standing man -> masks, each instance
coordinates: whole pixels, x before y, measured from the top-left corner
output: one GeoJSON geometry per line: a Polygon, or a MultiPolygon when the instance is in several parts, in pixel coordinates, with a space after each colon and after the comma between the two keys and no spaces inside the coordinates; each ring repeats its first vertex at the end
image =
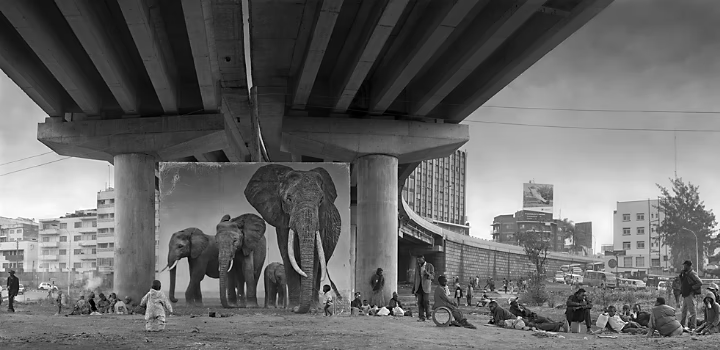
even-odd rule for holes
{"type": "Polygon", "coordinates": [[[432,317],[430,309],[430,299],[431,283],[434,278],[434,266],[431,264],[426,262],[424,255],[419,255],[417,258],[418,267],[414,276],[413,287],[412,293],[416,295],[419,312],[419,322],[423,322],[432,317]]]}
{"type": "Polygon", "coordinates": [[[10,275],[7,279],[7,283],[6,283],[9,294],[8,297],[8,312],[15,312],[14,307],[14,297],[18,295],[19,289],[19,279],[15,275],[15,270],[9,270],[10,275]]]}
{"type": "Polygon", "coordinates": [[[387,305],[385,302],[383,292],[385,280],[383,274],[383,268],[378,268],[374,274],[371,279],[371,285],[373,289],[372,292],[371,301],[370,301],[372,305],[376,305],[379,309],[380,308],[387,305]]]}
{"type": "Polygon", "coordinates": [[[696,326],[696,310],[695,295],[701,294],[702,282],[694,271],[692,269],[692,261],[686,260],[683,264],[683,269],[679,277],[681,284],[681,294],[683,298],[683,304],[681,314],[681,320],[680,322],[686,330],[693,330],[696,326]],[[688,320],[686,317],[689,310],[690,316],[688,320]],[[688,322],[686,324],[686,318],[688,322]]]}

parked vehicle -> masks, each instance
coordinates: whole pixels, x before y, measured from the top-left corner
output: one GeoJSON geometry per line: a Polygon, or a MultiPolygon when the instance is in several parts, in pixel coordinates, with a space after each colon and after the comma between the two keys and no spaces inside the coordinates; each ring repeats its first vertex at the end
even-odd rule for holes
{"type": "Polygon", "coordinates": [[[19,284],[19,288],[18,292],[19,296],[20,294],[24,294],[25,290],[25,288],[23,284],[19,284]]]}
{"type": "Polygon", "coordinates": [[[52,288],[52,285],[50,283],[46,282],[43,282],[39,284],[38,289],[41,290],[48,290],[52,288]]]}
{"type": "Polygon", "coordinates": [[[561,271],[556,271],[554,278],[554,282],[557,283],[565,283],[565,274],[561,271]]]}
{"type": "Polygon", "coordinates": [[[647,288],[646,283],[640,280],[622,278],[618,278],[618,285],[620,289],[627,290],[646,290],[647,288]]]}
{"type": "Polygon", "coordinates": [[[617,277],[613,273],[601,271],[586,271],[584,276],[583,283],[588,286],[597,287],[604,289],[607,288],[616,288],[617,284],[617,277]]]}
{"type": "Polygon", "coordinates": [[[584,280],[584,278],[582,275],[576,274],[566,274],[565,279],[567,284],[573,284],[571,285],[578,284],[583,284],[584,280]]]}
{"type": "Polygon", "coordinates": [[[660,281],[658,284],[658,291],[665,292],[667,291],[668,285],[668,281],[660,281]]]}

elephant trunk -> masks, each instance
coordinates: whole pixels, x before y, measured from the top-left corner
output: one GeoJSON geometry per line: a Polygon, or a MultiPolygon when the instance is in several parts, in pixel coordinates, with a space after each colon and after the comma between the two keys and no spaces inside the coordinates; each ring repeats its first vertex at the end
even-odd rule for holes
{"type": "MultiPolygon", "coordinates": [[[[317,208],[306,207],[298,213],[297,221],[293,220],[296,225],[292,225],[298,230],[290,230],[290,235],[289,244],[291,239],[298,238],[300,253],[301,271],[297,271],[301,275],[300,302],[297,313],[307,313],[309,310],[317,292],[317,288],[315,281],[315,277],[316,242],[318,231],[318,215],[317,208]]],[[[295,259],[295,254],[290,255],[291,265],[295,259]]],[[[296,271],[298,267],[293,264],[296,271]]]]}
{"type": "Polygon", "coordinates": [[[177,303],[178,299],[176,299],[174,293],[175,293],[176,275],[176,270],[174,266],[170,271],[170,285],[169,300],[173,303],[177,303]]]}
{"type": "Polygon", "coordinates": [[[221,257],[219,266],[220,284],[220,297],[221,303],[224,308],[229,308],[230,306],[227,299],[228,281],[228,259],[222,259],[221,257]]]}

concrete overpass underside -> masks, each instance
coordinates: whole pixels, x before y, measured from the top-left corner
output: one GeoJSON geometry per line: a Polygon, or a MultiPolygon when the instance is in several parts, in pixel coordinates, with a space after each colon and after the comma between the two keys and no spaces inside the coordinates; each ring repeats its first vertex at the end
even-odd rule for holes
{"type": "Polygon", "coordinates": [[[39,1],[0,0],[0,67],[48,116],[38,127],[38,139],[60,155],[107,161],[115,164],[116,202],[115,284],[119,293],[138,297],[154,277],[154,169],[158,161],[238,162],[247,161],[351,161],[357,230],[356,284],[361,292],[369,293],[367,280],[378,265],[385,267],[389,290],[394,290],[397,279],[398,188],[421,160],[446,156],[469,140],[468,126],[458,124],[504,87],[609,5],[613,0],[377,0],[45,0],[39,1]]]}

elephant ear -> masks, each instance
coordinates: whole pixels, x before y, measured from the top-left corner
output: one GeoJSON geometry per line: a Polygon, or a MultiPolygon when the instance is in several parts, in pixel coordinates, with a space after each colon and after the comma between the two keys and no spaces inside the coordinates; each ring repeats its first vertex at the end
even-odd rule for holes
{"type": "Polygon", "coordinates": [[[207,247],[209,243],[209,239],[207,235],[204,234],[201,230],[193,227],[190,231],[191,258],[198,258],[207,247]]]}
{"type": "Polygon", "coordinates": [[[244,255],[247,256],[260,246],[261,241],[265,238],[266,224],[262,218],[252,213],[244,214],[232,220],[236,222],[243,233],[243,239],[242,250],[244,255]]]}
{"type": "Polygon", "coordinates": [[[333,180],[329,173],[323,168],[318,167],[311,170],[313,172],[319,174],[322,179],[322,185],[324,192],[324,199],[319,208],[319,223],[321,234],[323,241],[323,249],[325,254],[326,260],[330,259],[338,242],[341,231],[341,217],[339,212],[334,203],[337,197],[337,191],[333,180]]]}
{"type": "Polygon", "coordinates": [[[289,222],[289,217],[282,209],[282,199],[280,195],[280,189],[286,174],[292,171],[292,168],[283,165],[271,164],[259,168],[253,175],[245,189],[244,194],[249,203],[255,208],[265,221],[271,225],[277,227],[287,227],[289,222]]]}

